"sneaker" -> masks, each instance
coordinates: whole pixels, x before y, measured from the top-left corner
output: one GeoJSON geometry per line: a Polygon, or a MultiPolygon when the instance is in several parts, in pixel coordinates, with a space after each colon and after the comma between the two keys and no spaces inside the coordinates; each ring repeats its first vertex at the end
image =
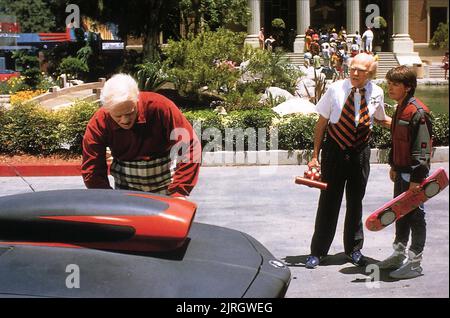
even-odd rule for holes
{"type": "Polygon", "coordinates": [[[407,258],[406,253],[406,246],[401,243],[393,244],[393,245],[394,251],[394,253],[390,256],[384,260],[377,263],[376,264],[379,268],[380,269],[391,269],[393,270],[398,269],[405,263],[407,258]]]}
{"type": "Polygon", "coordinates": [[[320,261],[319,257],[311,255],[307,257],[305,265],[305,268],[312,269],[316,268],[319,265],[320,261]]]}
{"type": "Polygon", "coordinates": [[[366,265],[366,261],[364,255],[360,252],[362,251],[358,250],[353,252],[348,256],[353,264],[357,266],[362,266],[366,265]]]}
{"type": "Polygon", "coordinates": [[[408,260],[398,269],[394,271],[389,274],[390,277],[396,279],[409,279],[417,277],[422,275],[422,270],[423,272],[422,266],[421,268],[420,263],[422,259],[422,253],[421,253],[417,255],[413,252],[409,250],[408,256],[408,260]]]}

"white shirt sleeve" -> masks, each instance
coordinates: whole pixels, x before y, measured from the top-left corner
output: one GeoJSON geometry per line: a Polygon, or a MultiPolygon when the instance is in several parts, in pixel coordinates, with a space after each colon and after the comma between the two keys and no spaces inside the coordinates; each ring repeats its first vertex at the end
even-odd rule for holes
{"type": "Polygon", "coordinates": [[[384,94],[382,89],[381,88],[377,88],[379,89],[375,91],[379,94],[378,95],[376,98],[376,107],[375,111],[373,115],[377,120],[384,120],[386,119],[386,115],[384,107],[384,94]]]}
{"type": "Polygon", "coordinates": [[[316,106],[316,109],[318,113],[322,116],[327,119],[329,119],[331,115],[332,106],[335,98],[334,97],[333,87],[329,87],[319,101],[316,106]]]}

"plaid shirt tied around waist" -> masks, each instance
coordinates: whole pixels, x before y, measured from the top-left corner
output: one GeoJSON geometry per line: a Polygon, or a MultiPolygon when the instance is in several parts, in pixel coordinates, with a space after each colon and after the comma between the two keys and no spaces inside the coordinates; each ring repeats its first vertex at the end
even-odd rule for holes
{"type": "Polygon", "coordinates": [[[111,165],[110,172],[114,179],[116,189],[120,189],[149,192],[166,195],[168,195],[168,188],[172,181],[175,169],[175,161],[172,161],[169,155],[168,156],[145,161],[122,161],[114,159],[111,165]]]}

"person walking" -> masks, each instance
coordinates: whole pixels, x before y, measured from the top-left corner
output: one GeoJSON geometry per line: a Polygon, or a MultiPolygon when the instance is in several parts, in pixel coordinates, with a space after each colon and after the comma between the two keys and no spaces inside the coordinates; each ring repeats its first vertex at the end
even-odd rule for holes
{"type": "Polygon", "coordinates": [[[374,34],[370,27],[368,27],[366,31],[363,33],[362,38],[364,42],[364,51],[367,53],[372,52],[372,44],[374,36],[374,34]]]}

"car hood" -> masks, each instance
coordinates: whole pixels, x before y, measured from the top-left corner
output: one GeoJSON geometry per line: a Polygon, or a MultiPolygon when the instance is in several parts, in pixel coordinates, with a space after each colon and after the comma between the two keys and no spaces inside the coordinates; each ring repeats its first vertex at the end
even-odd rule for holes
{"type": "Polygon", "coordinates": [[[145,253],[98,250],[90,248],[78,248],[5,244],[0,246],[0,296],[24,297],[150,297],[195,298],[277,297],[284,296],[290,280],[290,270],[271,255],[262,245],[249,235],[231,229],[193,222],[186,243],[175,251],[145,253]],[[77,274],[79,286],[70,283],[77,274]]]}

